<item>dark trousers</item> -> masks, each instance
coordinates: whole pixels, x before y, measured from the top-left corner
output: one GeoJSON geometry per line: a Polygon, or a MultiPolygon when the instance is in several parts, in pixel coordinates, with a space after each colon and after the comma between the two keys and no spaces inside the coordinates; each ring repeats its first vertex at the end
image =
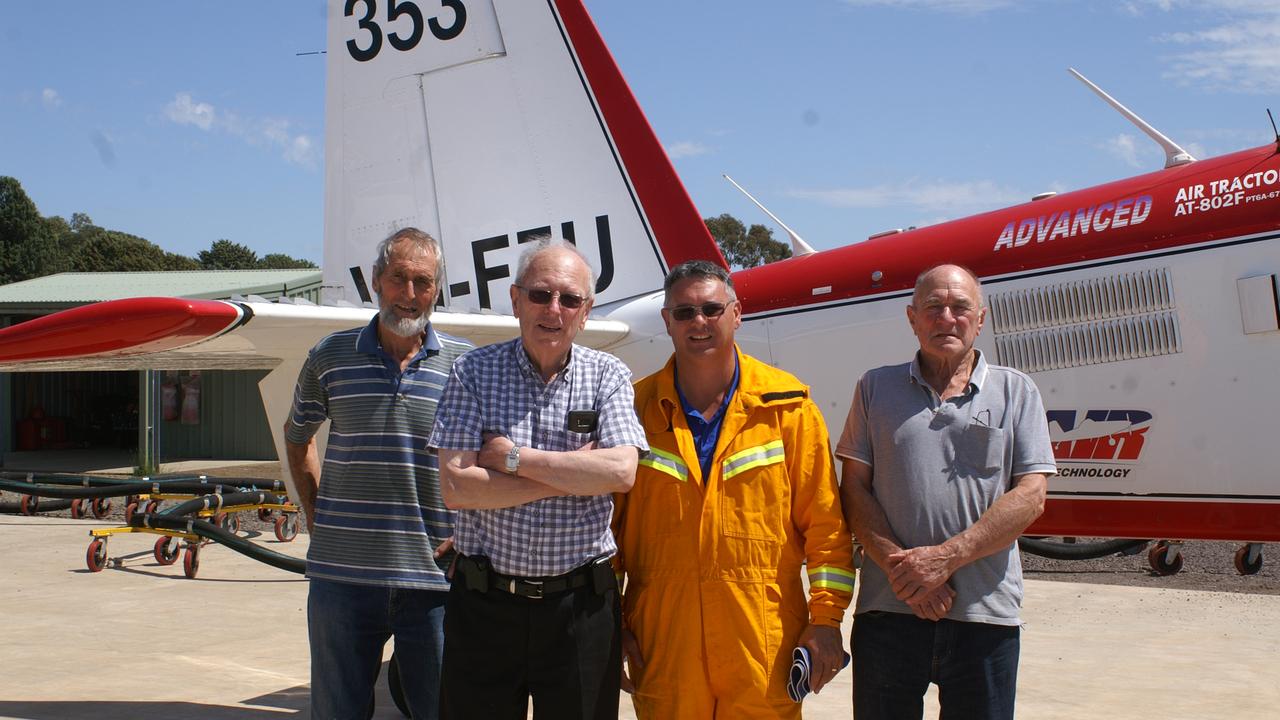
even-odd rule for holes
{"type": "Polygon", "coordinates": [[[888,612],[870,612],[856,615],[851,639],[854,675],[854,717],[858,720],[919,720],[923,714],[923,697],[930,683],[939,685],[940,720],[1013,719],[1020,640],[1020,627],[947,620],[932,622],[911,615],[888,612]]]}
{"type": "Polygon", "coordinates": [[[532,600],[491,588],[487,593],[468,589],[456,579],[446,602],[444,663],[442,679],[441,717],[446,720],[526,720],[529,697],[533,698],[534,720],[616,719],[618,715],[621,656],[620,606],[616,587],[599,593],[590,585],[532,600]]]}

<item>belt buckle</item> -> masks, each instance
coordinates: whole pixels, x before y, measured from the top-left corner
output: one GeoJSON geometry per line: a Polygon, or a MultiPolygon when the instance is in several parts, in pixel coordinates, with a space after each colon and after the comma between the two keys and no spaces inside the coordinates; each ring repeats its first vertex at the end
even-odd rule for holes
{"type": "Polygon", "coordinates": [[[529,587],[529,593],[522,596],[532,599],[543,599],[544,595],[543,586],[543,581],[537,581],[513,578],[510,581],[509,592],[512,594],[517,594],[516,589],[517,583],[521,583],[529,587]]]}

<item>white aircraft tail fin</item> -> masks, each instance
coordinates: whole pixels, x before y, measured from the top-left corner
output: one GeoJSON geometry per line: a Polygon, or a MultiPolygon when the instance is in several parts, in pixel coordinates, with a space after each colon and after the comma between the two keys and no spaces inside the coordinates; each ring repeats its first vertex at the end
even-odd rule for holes
{"type": "Polygon", "coordinates": [[[416,226],[439,238],[445,250],[445,306],[452,310],[511,311],[508,293],[521,243],[542,233],[576,242],[597,271],[597,307],[657,289],[670,266],[693,257],[724,261],[580,0],[442,0],[438,3],[332,2],[329,9],[325,253],[326,301],[361,302],[349,268],[370,266],[374,244],[399,227],[416,226]]]}

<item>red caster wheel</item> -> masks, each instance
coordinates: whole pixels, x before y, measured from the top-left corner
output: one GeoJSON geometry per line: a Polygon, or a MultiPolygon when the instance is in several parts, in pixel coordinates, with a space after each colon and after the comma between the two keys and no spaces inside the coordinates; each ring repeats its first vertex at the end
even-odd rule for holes
{"type": "Polygon", "coordinates": [[[176,539],[172,537],[160,537],[154,545],[153,553],[155,560],[161,565],[168,566],[175,563],[180,553],[179,545],[176,539]]]}
{"type": "Polygon", "coordinates": [[[106,541],[101,538],[96,538],[91,541],[88,547],[86,554],[86,566],[90,572],[99,572],[104,569],[107,559],[107,554],[106,541]]]}

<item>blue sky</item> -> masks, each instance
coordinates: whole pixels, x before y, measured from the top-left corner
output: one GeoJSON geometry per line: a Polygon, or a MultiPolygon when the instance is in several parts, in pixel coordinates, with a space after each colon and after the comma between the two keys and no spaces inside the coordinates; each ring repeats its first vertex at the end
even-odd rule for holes
{"type": "MultiPolygon", "coordinates": [[[[1273,137],[1264,109],[1280,110],[1280,4],[1270,0],[1145,0],[1078,2],[991,0],[645,0],[586,0],[590,10],[703,216],[729,212],[750,223],[768,220],[720,176],[731,175],[817,248],[837,247],[889,228],[928,224],[1017,203],[1040,191],[1075,189],[1160,168],[1162,151],[1066,73],[1074,66],[1199,158],[1260,145],[1273,137]]],[[[102,3],[73,1],[6,5],[0,39],[0,174],[15,175],[45,215],[85,212],[98,224],[145,237],[168,250],[193,255],[218,238],[319,261],[322,235],[324,116],[324,59],[295,53],[322,50],[326,38],[323,2],[102,3]]]]}

